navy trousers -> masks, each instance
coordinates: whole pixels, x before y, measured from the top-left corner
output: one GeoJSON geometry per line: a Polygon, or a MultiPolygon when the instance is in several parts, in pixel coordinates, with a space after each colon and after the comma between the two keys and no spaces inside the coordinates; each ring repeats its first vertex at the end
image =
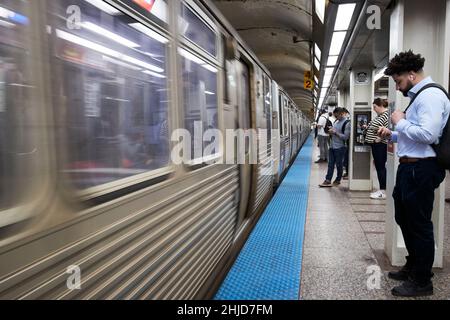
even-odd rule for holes
{"type": "Polygon", "coordinates": [[[445,171],[437,163],[436,159],[427,159],[419,161],[420,162],[400,164],[397,172],[396,183],[393,194],[395,209],[395,220],[401,229],[408,254],[408,263],[411,267],[412,276],[414,280],[421,284],[427,284],[431,279],[431,273],[435,252],[435,247],[432,217],[435,190],[441,184],[445,177],[445,171]]]}
{"type": "Polygon", "coordinates": [[[387,153],[387,145],[383,143],[375,143],[371,145],[372,149],[372,153],[374,160],[380,187],[380,190],[386,190],[386,177],[387,173],[386,171],[387,153]]]}
{"type": "Polygon", "coordinates": [[[335,149],[331,148],[329,149],[328,170],[326,177],[326,180],[331,181],[333,177],[334,172],[334,168],[336,165],[337,171],[337,176],[336,181],[341,181],[343,174],[343,164],[345,153],[347,149],[346,147],[342,147],[344,148],[335,149]]]}

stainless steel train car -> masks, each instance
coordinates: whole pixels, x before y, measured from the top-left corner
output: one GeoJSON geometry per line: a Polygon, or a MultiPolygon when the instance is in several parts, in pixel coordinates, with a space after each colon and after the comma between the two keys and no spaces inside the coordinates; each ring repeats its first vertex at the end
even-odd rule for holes
{"type": "Polygon", "coordinates": [[[0,0],[0,299],[203,299],[212,297],[289,166],[310,132],[310,122],[293,102],[218,11],[208,1],[134,0],[113,1],[89,0],[0,0]],[[201,123],[202,133],[209,129],[268,130],[269,137],[265,153],[258,148],[258,164],[221,164],[214,161],[222,155],[226,144],[221,142],[210,157],[192,155],[180,165],[172,161],[172,150],[176,143],[170,133],[180,127],[195,135],[196,123],[201,123]],[[270,152],[274,143],[281,148],[280,158],[270,152]],[[266,174],[275,165],[274,174],[266,174]]]}

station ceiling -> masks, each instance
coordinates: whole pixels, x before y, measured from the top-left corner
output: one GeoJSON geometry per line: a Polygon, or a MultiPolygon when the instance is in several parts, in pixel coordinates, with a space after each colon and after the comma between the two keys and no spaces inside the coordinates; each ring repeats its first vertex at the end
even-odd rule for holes
{"type": "Polygon", "coordinates": [[[309,0],[211,0],[227,19],[253,51],[262,63],[267,67],[275,81],[284,88],[297,105],[307,114],[312,117],[312,94],[310,90],[304,89],[304,72],[311,70],[311,46],[313,34],[313,1],[309,0]]]}

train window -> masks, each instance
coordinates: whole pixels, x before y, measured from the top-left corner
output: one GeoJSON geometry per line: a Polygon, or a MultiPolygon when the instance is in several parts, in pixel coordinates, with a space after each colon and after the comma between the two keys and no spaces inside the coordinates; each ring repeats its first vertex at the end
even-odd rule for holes
{"type": "Polygon", "coordinates": [[[196,44],[210,54],[215,57],[217,56],[217,37],[214,31],[195,14],[191,9],[184,5],[182,5],[181,12],[181,16],[179,20],[179,30],[180,34],[184,36],[191,41],[196,44]]]}
{"type": "MultiPolygon", "coordinates": [[[[191,159],[199,160],[203,155],[202,149],[211,144],[213,141],[199,143],[202,139],[204,133],[210,129],[218,129],[218,96],[217,98],[218,86],[217,80],[218,74],[218,69],[211,65],[184,49],[179,48],[179,52],[182,62],[182,74],[184,102],[185,128],[191,133],[191,159]]],[[[212,150],[213,154],[217,154],[221,150],[212,150]]]]}
{"type": "Polygon", "coordinates": [[[168,40],[162,35],[109,7],[99,6],[97,2],[91,0],[79,1],[83,18],[78,25],[71,27],[66,18],[66,9],[74,2],[71,0],[49,1],[51,29],[49,31],[54,54],[52,64],[55,112],[61,128],[60,143],[64,148],[65,159],[63,167],[64,173],[77,189],[90,191],[94,187],[101,186],[100,190],[109,188],[112,182],[120,181],[121,185],[126,178],[149,177],[169,165],[170,147],[169,143],[168,110],[169,106],[167,52],[168,40]]]}
{"type": "Polygon", "coordinates": [[[36,162],[36,158],[38,151],[36,144],[36,120],[40,110],[36,98],[37,88],[33,79],[32,50],[31,45],[34,22],[30,17],[30,1],[0,0],[0,211],[0,227],[17,222],[22,219],[19,212],[15,212],[13,208],[25,202],[25,198],[31,191],[30,187],[35,185],[37,178],[31,170],[36,162]]]}

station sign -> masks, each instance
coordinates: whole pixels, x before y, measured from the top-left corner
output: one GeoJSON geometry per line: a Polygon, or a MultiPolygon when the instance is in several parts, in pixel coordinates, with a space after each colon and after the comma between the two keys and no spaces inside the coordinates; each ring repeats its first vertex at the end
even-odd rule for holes
{"type": "Polygon", "coordinates": [[[305,71],[304,76],[304,89],[311,90],[314,88],[314,83],[312,77],[312,75],[311,71],[305,71]]]}

